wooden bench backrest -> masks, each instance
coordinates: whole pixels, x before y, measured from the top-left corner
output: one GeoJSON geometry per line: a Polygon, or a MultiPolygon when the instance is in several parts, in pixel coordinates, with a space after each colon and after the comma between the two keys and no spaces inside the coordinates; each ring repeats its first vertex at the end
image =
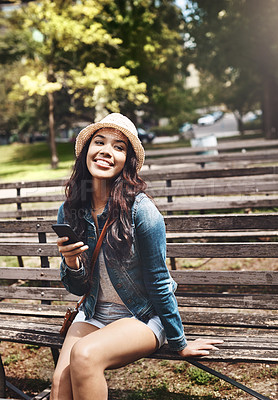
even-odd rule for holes
{"type": "Polygon", "coordinates": [[[153,158],[146,158],[145,162],[144,164],[151,167],[156,165],[161,166],[179,164],[198,164],[204,166],[208,163],[223,163],[225,164],[234,163],[247,165],[259,163],[276,162],[278,158],[278,150],[274,149],[272,150],[260,150],[252,151],[245,153],[240,152],[230,153],[223,153],[215,155],[208,154],[204,154],[190,155],[186,154],[173,156],[169,156],[153,158]]]}
{"type": "Polygon", "coordinates": [[[263,140],[259,139],[252,140],[234,140],[220,143],[216,146],[204,147],[179,147],[163,149],[146,150],[146,158],[159,157],[175,155],[187,155],[208,152],[206,151],[217,150],[219,153],[224,152],[238,150],[242,152],[246,152],[246,150],[255,149],[271,148],[273,149],[278,147],[278,140],[263,140]]]}
{"type": "MultiPolygon", "coordinates": [[[[181,211],[229,208],[264,207],[276,207],[278,204],[277,183],[278,166],[269,166],[267,167],[241,168],[217,168],[185,170],[170,168],[166,171],[154,170],[142,171],[141,176],[148,182],[148,193],[156,199],[160,199],[157,204],[161,211],[181,211]],[[198,196],[198,201],[190,199],[190,196],[198,196]],[[249,198],[242,198],[246,194],[249,198]],[[233,199],[227,196],[235,196],[233,199]]],[[[63,191],[65,180],[54,180],[56,181],[22,182],[0,184],[1,195],[0,202],[0,218],[17,218],[52,217],[56,216],[58,207],[65,198],[63,191]],[[50,187],[59,192],[54,194],[46,192],[50,187]],[[32,190],[28,195],[22,194],[26,189],[32,190]],[[5,190],[8,190],[9,195],[5,197],[5,190]],[[22,209],[23,205],[27,204],[28,208],[22,209]],[[14,196],[10,193],[13,188],[14,196]]]]}
{"type": "MultiPolygon", "coordinates": [[[[20,243],[13,237],[8,241],[0,245],[0,256],[6,256],[5,261],[7,265],[0,268],[0,278],[5,284],[0,286],[0,298],[9,299],[33,300],[46,302],[51,301],[73,301],[76,297],[66,292],[60,283],[59,270],[60,260],[55,238],[52,234],[51,221],[0,221],[0,233],[5,235],[15,233],[23,236],[27,243],[20,243]],[[20,256],[34,257],[37,261],[36,268],[25,268],[8,267],[8,257],[20,256]],[[39,238],[44,240],[50,234],[50,243],[39,243],[39,238]],[[49,259],[51,258],[51,268],[47,268],[49,259]],[[38,235],[37,243],[34,240],[34,234],[38,235]],[[27,237],[28,233],[33,241],[27,237]]],[[[278,309],[278,297],[277,293],[278,281],[278,271],[171,271],[179,286],[177,293],[181,305],[189,307],[220,307],[243,308],[278,309]],[[223,287],[232,287],[232,292],[223,293],[223,287]]],[[[180,216],[165,216],[166,232],[219,231],[267,230],[271,231],[278,230],[278,214],[261,215],[251,215],[180,216]]],[[[245,258],[260,257],[267,258],[278,257],[278,243],[275,238],[273,241],[261,242],[252,242],[190,243],[167,243],[167,256],[181,258],[205,258],[209,257],[218,258],[245,258]]]]}

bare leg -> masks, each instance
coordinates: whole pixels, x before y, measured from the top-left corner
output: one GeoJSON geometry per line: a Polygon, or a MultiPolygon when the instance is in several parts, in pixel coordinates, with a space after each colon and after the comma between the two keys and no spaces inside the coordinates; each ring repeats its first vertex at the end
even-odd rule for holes
{"type": "Polygon", "coordinates": [[[105,369],[118,368],[150,354],[156,350],[158,346],[157,340],[150,328],[140,321],[132,318],[123,318],[101,329],[87,335],[75,343],[72,348],[70,362],[70,373],[73,398],[77,400],[107,400],[108,394],[108,390],[104,374],[105,369]]]}
{"type": "Polygon", "coordinates": [[[73,398],[71,384],[69,362],[70,364],[70,355],[72,348],[76,342],[82,338],[90,333],[94,332],[99,329],[87,323],[74,323],[70,328],[63,344],[53,378],[50,399],[53,400],[72,400],[73,398]]]}

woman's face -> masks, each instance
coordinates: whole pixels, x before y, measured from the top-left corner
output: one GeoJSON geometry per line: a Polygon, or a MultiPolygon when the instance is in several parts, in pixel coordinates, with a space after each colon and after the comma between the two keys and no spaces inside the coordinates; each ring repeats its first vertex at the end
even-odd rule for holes
{"type": "Polygon", "coordinates": [[[124,167],[127,155],[128,143],[126,136],[119,131],[113,128],[102,128],[93,136],[88,150],[86,159],[87,167],[93,178],[110,180],[116,178],[120,173],[124,167]]]}

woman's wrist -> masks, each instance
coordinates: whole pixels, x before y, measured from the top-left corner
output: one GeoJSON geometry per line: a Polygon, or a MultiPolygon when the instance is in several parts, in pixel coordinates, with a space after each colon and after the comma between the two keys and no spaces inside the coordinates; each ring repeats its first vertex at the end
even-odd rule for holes
{"type": "Polygon", "coordinates": [[[80,268],[80,264],[79,259],[80,258],[76,257],[74,259],[71,257],[65,257],[65,262],[67,266],[71,269],[78,270],[80,268]]]}

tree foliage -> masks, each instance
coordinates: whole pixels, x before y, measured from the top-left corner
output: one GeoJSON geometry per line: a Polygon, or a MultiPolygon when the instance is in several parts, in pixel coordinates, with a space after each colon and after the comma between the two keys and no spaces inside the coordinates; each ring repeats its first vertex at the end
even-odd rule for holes
{"type": "Polygon", "coordinates": [[[196,65],[201,69],[210,73],[222,84],[223,90],[220,97],[228,106],[231,110],[236,111],[240,115],[260,104],[264,111],[265,133],[267,138],[278,137],[278,121],[277,112],[273,110],[277,107],[278,61],[278,42],[276,32],[278,21],[278,0],[267,0],[263,2],[259,0],[199,0],[191,4],[191,21],[189,25],[192,40],[195,46],[194,53],[196,65]]]}
{"type": "Polygon", "coordinates": [[[116,0],[105,6],[106,16],[105,25],[110,32],[114,32],[122,41],[120,54],[114,54],[113,61],[115,66],[123,65],[130,69],[140,80],[146,82],[149,102],[145,108],[146,112],[153,117],[167,117],[172,118],[181,112],[183,104],[178,103],[173,110],[171,99],[180,97],[181,89],[186,98],[183,88],[186,75],[186,68],[189,61],[184,48],[184,43],[186,28],[184,17],[181,11],[172,0],[157,1],[151,0],[116,0]]]}
{"type": "MultiPolygon", "coordinates": [[[[29,122],[33,124],[34,105],[39,104],[38,110],[42,111],[41,105],[49,104],[48,119],[53,157],[52,164],[57,166],[57,153],[55,156],[54,125],[54,115],[57,126],[64,124],[68,126],[77,119],[95,120],[100,118],[108,111],[122,111],[133,117],[136,109],[144,109],[146,117],[156,119],[163,117],[175,118],[184,108],[188,97],[183,88],[186,74],[187,59],[184,50],[185,21],[181,11],[172,0],[116,0],[112,2],[108,0],[43,0],[18,7],[14,12],[4,16],[2,35],[0,39],[0,53],[3,64],[8,65],[19,63],[17,79],[5,92],[6,98],[26,115],[30,112],[29,122]]],[[[36,119],[47,122],[47,116],[39,114],[36,119]]],[[[22,127],[28,130],[28,117],[22,127]]]]}
{"type": "MultiPolygon", "coordinates": [[[[77,112],[75,98],[82,99],[79,105],[92,109],[99,100],[102,105],[101,114],[111,107],[115,110],[119,105],[118,91],[123,92],[130,102],[137,104],[148,101],[144,93],[146,88],[144,83],[139,83],[137,76],[132,76],[127,68],[109,68],[104,63],[96,64],[93,59],[100,60],[103,53],[111,48],[116,48],[122,41],[108,32],[103,26],[100,17],[107,0],[89,0],[76,2],[44,0],[38,3],[31,3],[16,10],[9,19],[9,28],[5,37],[19,36],[22,31],[26,40],[26,53],[23,61],[28,67],[28,71],[23,74],[11,92],[9,98],[23,101],[25,97],[40,96],[47,96],[49,103],[49,122],[50,142],[52,154],[52,167],[57,167],[58,159],[55,143],[54,120],[55,99],[54,93],[65,91],[72,97],[71,111],[77,112]]],[[[92,118],[97,117],[95,113],[92,112],[92,118]]]]}

